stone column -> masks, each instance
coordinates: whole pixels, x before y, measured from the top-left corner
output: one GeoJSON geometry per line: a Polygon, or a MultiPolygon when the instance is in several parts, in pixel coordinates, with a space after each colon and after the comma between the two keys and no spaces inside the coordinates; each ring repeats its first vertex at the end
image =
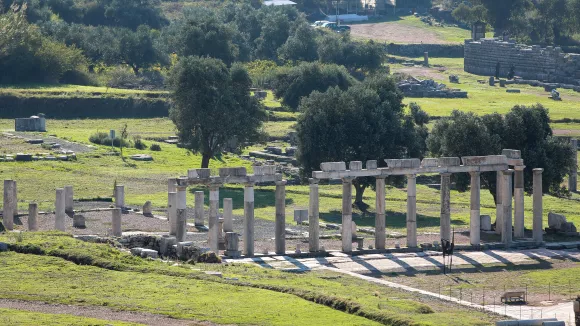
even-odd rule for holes
{"type": "Polygon", "coordinates": [[[187,221],[187,186],[177,185],[177,200],[174,223],[175,225],[175,234],[178,242],[185,240],[187,229],[186,225],[187,221]]]}
{"type": "Polygon", "coordinates": [[[169,192],[168,195],[168,201],[167,214],[169,225],[169,234],[172,235],[176,235],[177,229],[177,217],[176,219],[177,213],[177,192],[169,192]]]}
{"type": "Polygon", "coordinates": [[[218,219],[219,207],[219,189],[220,185],[216,184],[211,184],[209,187],[209,216],[208,223],[209,227],[208,240],[208,244],[211,250],[217,253],[219,249],[219,223],[218,219]]]}
{"type": "Polygon", "coordinates": [[[112,210],[112,235],[116,237],[121,237],[122,235],[121,219],[122,213],[122,209],[120,208],[116,208],[112,210]]]}
{"type": "Polygon", "coordinates": [[[224,221],[223,228],[225,233],[229,232],[233,232],[233,202],[232,198],[224,198],[223,203],[223,215],[224,221]]]}
{"type": "MultiPolygon", "coordinates": [[[[198,226],[203,226],[204,224],[204,192],[202,191],[196,191],[195,194],[195,211],[194,209],[195,215],[194,217],[195,221],[195,225],[198,226]]],[[[224,204],[225,205],[225,201],[224,204]]]]}
{"type": "Polygon", "coordinates": [[[470,244],[473,246],[479,246],[480,244],[481,223],[480,214],[480,172],[470,172],[471,178],[470,190],[471,194],[470,201],[470,244]]]}
{"type": "Polygon", "coordinates": [[[276,211],[275,220],[275,253],[281,255],[285,254],[285,201],[286,197],[285,190],[286,180],[276,181],[275,202],[276,211]]]}
{"type": "Polygon", "coordinates": [[[425,66],[429,66],[429,56],[428,52],[424,52],[424,64],[425,66]]]}
{"type": "Polygon", "coordinates": [[[309,180],[310,187],[309,198],[309,216],[308,214],[309,222],[309,252],[315,252],[319,251],[319,186],[318,184],[319,180],[311,178],[309,180]]]}
{"type": "Polygon", "coordinates": [[[417,233],[416,210],[416,175],[407,175],[407,215],[406,219],[407,223],[407,247],[412,248],[417,247],[417,233]]]}
{"type": "Polygon", "coordinates": [[[244,254],[250,257],[254,255],[254,183],[249,183],[245,185],[244,192],[244,254]]]}
{"type": "Polygon", "coordinates": [[[65,194],[64,189],[60,188],[61,189],[56,189],[55,215],[55,229],[61,231],[65,231],[65,219],[66,215],[65,210],[65,194]]]}
{"type": "Polygon", "coordinates": [[[502,241],[505,245],[507,249],[510,245],[512,241],[512,177],[514,170],[510,169],[503,172],[504,178],[502,182],[503,206],[503,216],[502,237],[502,241]]]}
{"type": "Polygon", "coordinates": [[[122,185],[117,185],[115,188],[115,207],[123,209],[125,206],[125,197],[124,186],[122,185]]]}
{"type": "Polygon", "coordinates": [[[385,212],[386,208],[385,197],[385,177],[376,177],[376,206],[375,229],[375,249],[385,249],[386,235],[386,216],[385,212]]]}
{"type": "Polygon", "coordinates": [[[37,223],[38,211],[38,207],[37,203],[30,203],[29,205],[28,218],[28,230],[31,231],[37,231],[38,229],[37,223]]]}
{"type": "Polygon", "coordinates": [[[577,191],[577,167],[578,165],[577,160],[578,140],[576,139],[571,139],[570,143],[574,151],[574,156],[573,158],[574,164],[569,176],[568,183],[568,187],[570,191],[575,192],[577,191]]]}
{"type": "Polygon", "coordinates": [[[524,220],[525,222],[524,213],[524,170],[525,166],[515,166],[514,183],[514,238],[524,238],[524,220]]]}
{"type": "Polygon", "coordinates": [[[12,180],[4,180],[3,213],[3,225],[6,230],[13,230],[14,217],[15,213],[14,207],[17,205],[16,198],[15,194],[16,182],[12,180]]]}
{"type": "Polygon", "coordinates": [[[450,207],[450,203],[451,173],[441,173],[440,202],[440,238],[451,241],[451,228],[450,207]]]}
{"type": "Polygon", "coordinates": [[[176,222],[177,226],[176,233],[176,238],[177,242],[181,242],[185,241],[186,237],[187,230],[186,226],[187,218],[187,214],[186,209],[179,209],[179,207],[176,211],[176,222]]]}
{"type": "Polygon", "coordinates": [[[65,194],[65,210],[66,214],[72,217],[74,215],[73,196],[73,186],[64,186],[65,194]]]}
{"type": "Polygon", "coordinates": [[[543,242],[543,193],[542,176],[543,168],[537,168],[533,170],[533,238],[536,243],[540,243],[543,242]]]}
{"type": "Polygon", "coordinates": [[[496,221],[495,230],[496,234],[501,234],[503,227],[503,182],[504,178],[503,175],[503,171],[497,171],[496,174],[496,221]]]}
{"type": "Polygon", "coordinates": [[[342,241],[342,251],[348,253],[352,252],[352,187],[352,182],[355,178],[343,178],[342,181],[342,241]]]}

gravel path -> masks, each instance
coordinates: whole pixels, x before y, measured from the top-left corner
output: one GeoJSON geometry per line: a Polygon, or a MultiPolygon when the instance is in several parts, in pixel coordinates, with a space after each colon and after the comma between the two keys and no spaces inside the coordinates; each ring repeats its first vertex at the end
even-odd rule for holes
{"type": "MultiPolygon", "coordinates": [[[[21,137],[25,139],[42,139],[46,142],[53,142],[57,143],[61,145],[61,149],[65,150],[69,150],[78,153],[83,153],[93,151],[94,149],[86,145],[74,142],[72,142],[52,136],[50,136],[45,133],[18,132],[11,131],[10,134],[21,137]]],[[[41,145],[36,145],[40,148],[41,145]]]]}
{"type": "Polygon", "coordinates": [[[102,319],[112,321],[119,321],[137,323],[148,325],[178,326],[195,325],[209,326],[215,324],[207,322],[202,322],[191,320],[183,320],[171,318],[166,316],[140,312],[136,312],[118,311],[103,307],[91,306],[78,306],[58,304],[51,304],[40,302],[0,299],[0,308],[4,308],[22,310],[42,313],[63,314],[102,319]]]}

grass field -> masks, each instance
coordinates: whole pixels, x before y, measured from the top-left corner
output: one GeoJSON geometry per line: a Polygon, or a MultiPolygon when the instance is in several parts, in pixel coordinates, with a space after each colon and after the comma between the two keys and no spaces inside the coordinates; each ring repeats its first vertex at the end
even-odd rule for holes
{"type": "Polygon", "coordinates": [[[14,326],[19,325],[35,325],[56,326],[60,325],[79,326],[84,326],[88,325],[97,326],[136,326],[142,324],[120,322],[116,321],[103,320],[92,318],[81,317],[64,314],[53,314],[33,312],[13,309],[0,309],[0,324],[5,325],[10,325],[14,326]]]}
{"type": "Polygon", "coordinates": [[[252,265],[225,264],[221,265],[202,264],[173,266],[161,262],[149,261],[129,256],[103,244],[84,243],[58,232],[47,233],[24,234],[21,240],[13,236],[0,235],[0,240],[8,242],[22,250],[44,252],[43,256],[15,253],[1,253],[0,272],[7,277],[0,279],[0,295],[5,298],[69,304],[106,306],[114,309],[162,314],[177,318],[189,318],[224,323],[263,325],[328,325],[332,324],[373,325],[377,323],[354,315],[365,316],[385,324],[408,325],[489,325],[494,319],[486,314],[461,308],[387,287],[379,286],[349,276],[341,275],[328,271],[316,271],[298,274],[260,268],[252,265]],[[333,305],[336,309],[310,302],[313,294],[333,305]],[[223,272],[223,278],[216,278],[203,274],[206,270],[223,272]],[[69,260],[82,259],[85,266],[77,265],[58,257],[65,257],[69,260]],[[346,309],[353,314],[349,314],[339,311],[346,309]],[[191,301],[183,298],[196,298],[191,301]]]}

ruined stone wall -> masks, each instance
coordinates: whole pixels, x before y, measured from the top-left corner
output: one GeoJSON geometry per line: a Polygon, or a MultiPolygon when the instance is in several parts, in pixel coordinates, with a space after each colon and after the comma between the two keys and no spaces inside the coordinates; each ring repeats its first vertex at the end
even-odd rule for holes
{"type": "Polygon", "coordinates": [[[478,41],[466,40],[465,45],[464,70],[470,73],[487,76],[495,76],[496,64],[500,62],[500,77],[506,77],[512,65],[514,66],[515,75],[524,78],[552,82],[574,84],[580,84],[580,55],[564,53],[559,47],[550,47],[542,48],[536,45],[529,46],[508,42],[500,41],[496,39],[483,39],[478,41]]]}

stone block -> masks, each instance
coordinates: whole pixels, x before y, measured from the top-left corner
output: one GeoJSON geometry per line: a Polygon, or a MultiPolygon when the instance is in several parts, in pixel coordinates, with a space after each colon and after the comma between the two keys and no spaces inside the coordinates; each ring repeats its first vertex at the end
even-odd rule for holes
{"type": "Polygon", "coordinates": [[[3,252],[8,251],[8,244],[3,242],[0,242],[0,252],[3,252]]]}
{"type": "Polygon", "coordinates": [[[458,157],[442,157],[438,159],[439,163],[439,166],[444,167],[456,166],[460,166],[461,164],[460,158],[458,157]]]}
{"type": "Polygon", "coordinates": [[[326,163],[321,163],[320,167],[322,171],[326,172],[341,171],[346,171],[346,163],[344,162],[324,162],[326,163]]]}
{"type": "Polygon", "coordinates": [[[15,161],[20,162],[28,162],[32,161],[32,154],[28,154],[18,153],[17,155],[16,153],[15,161]]]}
{"type": "Polygon", "coordinates": [[[294,212],[294,221],[298,224],[302,223],[303,222],[308,221],[308,210],[306,209],[295,209],[294,212]]]}
{"type": "Polygon", "coordinates": [[[488,215],[481,215],[480,218],[480,229],[483,231],[491,231],[492,227],[491,221],[491,217],[488,215]]]}
{"type": "Polygon", "coordinates": [[[135,248],[131,248],[130,250],[131,254],[137,256],[141,256],[141,253],[144,248],[136,247],[135,248]]]}
{"type": "Polygon", "coordinates": [[[572,222],[564,222],[566,223],[562,223],[561,227],[561,231],[567,233],[576,233],[577,231],[576,227],[575,226],[572,222]]]}
{"type": "Polygon", "coordinates": [[[362,161],[353,161],[349,162],[349,170],[352,171],[361,171],[363,166],[362,163],[362,161]]]}
{"type": "Polygon", "coordinates": [[[247,172],[245,167],[227,167],[225,168],[220,168],[219,171],[219,176],[221,177],[236,176],[242,176],[242,177],[247,175],[247,172]]]}
{"type": "Polygon", "coordinates": [[[177,240],[176,237],[172,236],[168,236],[166,235],[161,238],[159,242],[160,249],[159,251],[161,255],[166,257],[170,256],[172,255],[170,255],[173,250],[173,246],[177,244],[177,240]]]}
{"type": "Polygon", "coordinates": [[[387,164],[389,168],[419,168],[421,164],[420,160],[416,158],[412,158],[414,159],[384,159],[387,164]]]}
{"type": "Polygon", "coordinates": [[[509,159],[521,159],[521,151],[519,150],[507,149],[503,149],[502,151],[502,155],[504,155],[509,159]]]}
{"type": "Polygon", "coordinates": [[[438,167],[439,165],[439,160],[436,158],[424,158],[421,163],[421,167],[425,168],[434,167],[438,167]]]}
{"type": "Polygon", "coordinates": [[[225,241],[226,249],[224,253],[226,257],[233,258],[238,258],[241,256],[241,252],[239,249],[239,236],[237,233],[231,232],[226,232],[225,239],[225,241]]]}
{"type": "Polygon", "coordinates": [[[202,179],[206,179],[210,178],[211,174],[211,170],[208,168],[199,168],[201,169],[196,169],[197,177],[198,178],[202,179]]]}
{"type": "Polygon", "coordinates": [[[40,144],[44,143],[44,140],[42,139],[30,139],[26,141],[27,143],[32,144],[40,144]]]}
{"type": "Polygon", "coordinates": [[[461,158],[463,165],[468,166],[492,165],[499,164],[507,164],[507,158],[503,155],[496,155],[492,156],[466,156],[461,158]]]}
{"type": "Polygon", "coordinates": [[[153,161],[153,157],[151,155],[145,154],[135,154],[130,156],[130,159],[138,161],[153,161]]]}
{"type": "Polygon", "coordinates": [[[366,163],[366,169],[369,170],[377,169],[378,168],[378,164],[377,160],[368,160],[366,163]]]}
{"type": "Polygon", "coordinates": [[[151,201],[146,201],[144,205],[143,206],[143,215],[146,216],[152,216],[152,206],[151,201]]]}
{"type": "Polygon", "coordinates": [[[548,217],[548,224],[549,228],[560,230],[562,229],[562,225],[566,223],[567,223],[566,217],[564,215],[558,214],[551,212],[549,212],[548,217]]]}
{"type": "Polygon", "coordinates": [[[276,166],[272,165],[266,165],[264,166],[255,166],[253,167],[254,173],[254,175],[259,176],[271,175],[275,175],[276,173],[276,166]]]}
{"type": "Polygon", "coordinates": [[[158,252],[154,250],[148,249],[142,249],[140,253],[142,258],[148,258],[157,259],[158,257],[158,252]]]}
{"type": "Polygon", "coordinates": [[[519,93],[522,92],[518,89],[507,89],[506,92],[509,93],[519,93]]]}
{"type": "Polygon", "coordinates": [[[86,228],[85,219],[84,215],[80,215],[80,214],[78,215],[74,215],[73,218],[73,227],[76,228],[82,228],[82,229],[86,228]]]}

